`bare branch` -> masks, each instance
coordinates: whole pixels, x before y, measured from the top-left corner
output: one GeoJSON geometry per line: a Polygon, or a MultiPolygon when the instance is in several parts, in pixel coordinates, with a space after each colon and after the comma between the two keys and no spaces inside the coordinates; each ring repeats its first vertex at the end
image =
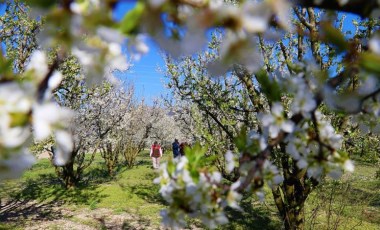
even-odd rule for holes
{"type": "Polygon", "coordinates": [[[316,4],[317,1],[313,0],[293,0],[292,2],[302,7],[314,7],[323,9],[330,10],[345,12],[356,14],[362,17],[369,17],[371,14],[372,10],[378,8],[379,6],[377,2],[377,0],[365,0],[367,1],[359,0],[350,0],[345,4],[343,6],[339,5],[339,1],[328,0],[324,0],[320,3],[316,4]]]}

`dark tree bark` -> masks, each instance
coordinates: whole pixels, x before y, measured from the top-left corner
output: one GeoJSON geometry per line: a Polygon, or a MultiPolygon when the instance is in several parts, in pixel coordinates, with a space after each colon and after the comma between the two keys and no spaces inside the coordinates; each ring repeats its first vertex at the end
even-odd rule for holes
{"type": "Polygon", "coordinates": [[[324,0],[319,4],[315,4],[315,0],[292,0],[291,2],[303,7],[314,7],[323,9],[330,10],[345,12],[356,14],[362,17],[368,17],[371,15],[372,11],[373,10],[379,7],[377,0],[349,0],[345,5],[341,6],[339,5],[338,1],[334,0],[324,0]]]}

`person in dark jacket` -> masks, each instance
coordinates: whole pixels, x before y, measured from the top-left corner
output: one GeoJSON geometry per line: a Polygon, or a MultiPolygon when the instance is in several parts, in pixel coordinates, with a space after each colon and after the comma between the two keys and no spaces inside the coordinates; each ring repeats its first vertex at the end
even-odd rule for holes
{"type": "Polygon", "coordinates": [[[180,156],[180,145],[178,139],[175,139],[173,143],[172,144],[173,157],[176,158],[179,156],[180,156]]]}

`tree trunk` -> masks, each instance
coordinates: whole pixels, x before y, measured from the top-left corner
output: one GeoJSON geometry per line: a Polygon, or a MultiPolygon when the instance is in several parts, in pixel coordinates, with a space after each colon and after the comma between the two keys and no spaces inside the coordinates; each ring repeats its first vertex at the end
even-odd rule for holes
{"type": "Polygon", "coordinates": [[[306,190],[295,192],[294,186],[286,186],[287,192],[281,194],[280,188],[272,189],[272,192],[276,206],[283,221],[286,230],[303,230],[304,228],[305,221],[304,204],[307,197],[309,193],[305,194],[306,190]],[[296,197],[295,193],[296,194],[300,192],[303,193],[302,197],[296,197]]]}
{"type": "Polygon", "coordinates": [[[114,177],[114,172],[115,164],[113,160],[114,159],[108,159],[107,166],[107,170],[110,177],[114,177]]]}
{"type": "Polygon", "coordinates": [[[287,217],[285,217],[284,221],[284,225],[286,230],[303,230],[304,228],[305,217],[304,210],[304,201],[300,206],[292,207],[286,210],[286,213],[287,217]]]}
{"type": "Polygon", "coordinates": [[[74,170],[74,161],[70,161],[64,166],[62,171],[64,184],[65,184],[66,188],[71,188],[76,187],[78,181],[77,180],[74,170]]]}
{"type": "MultiPolygon", "coordinates": [[[[308,178],[306,174],[306,169],[300,169],[296,166],[296,162],[291,160],[285,153],[281,158],[281,162],[284,180],[278,187],[272,188],[272,192],[276,206],[283,221],[286,230],[303,230],[305,227],[305,202],[314,187],[317,186],[318,182],[312,178],[308,178]]],[[[284,146],[282,146],[282,150],[284,150],[284,146]]]]}

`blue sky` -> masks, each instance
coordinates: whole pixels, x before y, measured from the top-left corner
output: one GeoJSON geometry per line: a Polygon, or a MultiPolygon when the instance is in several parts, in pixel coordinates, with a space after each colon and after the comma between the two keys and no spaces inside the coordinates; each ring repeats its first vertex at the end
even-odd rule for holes
{"type": "MultiPolygon", "coordinates": [[[[145,101],[149,104],[151,104],[155,98],[158,98],[162,95],[168,94],[168,92],[163,85],[165,80],[163,74],[157,70],[164,67],[164,62],[160,54],[160,50],[155,44],[154,42],[148,39],[147,43],[149,47],[149,51],[146,55],[142,56],[139,61],[133,61],[131,69],[127,72],[120,75],[118,75],[122,80],[131,81],[135,84],[135,92],[136,96],[140,99],[145,98],[145,101]]],[[[114,11],[114,17],[116,20],[120,20],[126,12],[133,8],[136,2],[134,1],[123,1],[118,3],[114,11]]]]}
{"type": "MultiPolygon", "coordinates": [[[[144,98],[146,103],[151,104],[155,98],[158,98],[162,95],[168,94],[164,86],[164,82],[165,80],[163,74],[160,74],[158,70],[159,66],[162,69],[164,66],[164,62],[160,54],[158,47],[151,40],[147,40],[150,50],[146,55],[142,56],[139,61],[133,61],[131,69],[127,73],[116,74],[121,80],[125,80],[128,82],[133,82],[135,87],[135,92],[136,96],[140,99],[144,98]]],[[[137,1],[131,0],[127,1],[122,1],[118,3],[114,11],[114,18],[119,21],[124,15],[128,11],[133,8],[137,1]]],[[[6,4],[0,4],[0,15],[4,14],[6,8],[6,4]]]]}

